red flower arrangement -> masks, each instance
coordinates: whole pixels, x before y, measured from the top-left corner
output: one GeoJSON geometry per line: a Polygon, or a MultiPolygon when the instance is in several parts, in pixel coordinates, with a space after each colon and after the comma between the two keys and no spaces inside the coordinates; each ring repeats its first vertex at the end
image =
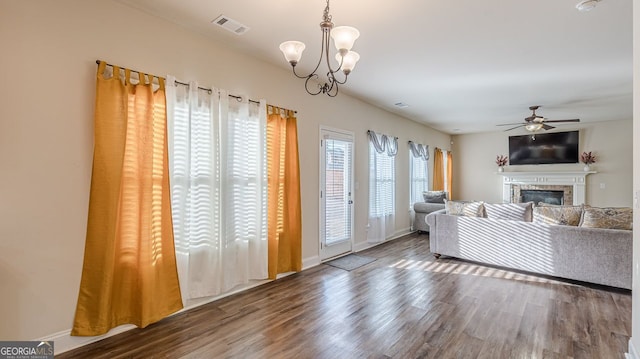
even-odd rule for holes
{"type": "Polygon", "coordinates": [[[596,162],[596,158],[594,153],[590,152],[583,152],[580,157],[581,162],[587,165],[588,165],[592,164],[596,162]]]}
{"type": "Polygon", "coordinates": [[[498,155],[496,158],[496,164],[500,167],[502,167],[506,165],[508,161],[508,157],[503,155],[498,155]]]}

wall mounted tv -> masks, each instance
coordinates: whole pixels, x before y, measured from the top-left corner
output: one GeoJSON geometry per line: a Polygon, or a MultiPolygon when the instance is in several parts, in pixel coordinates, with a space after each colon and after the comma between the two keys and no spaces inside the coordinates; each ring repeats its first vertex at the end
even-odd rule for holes
{"type": "Polygon", "coordinates": [[[578,163],[579,157],[578,149],[579,135],[579,131],[571,131],[567,132],[545,133],[531,135],[513,136],[509,136],[509,165],[515,165],[546,164],[573,163],[578,163]]]}

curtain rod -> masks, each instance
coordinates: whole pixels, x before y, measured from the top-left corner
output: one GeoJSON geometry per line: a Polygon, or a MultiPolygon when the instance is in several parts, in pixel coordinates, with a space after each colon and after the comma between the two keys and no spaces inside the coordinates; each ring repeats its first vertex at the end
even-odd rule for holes
{"type": "MultiPolygon", "coordinates": [[[[234,98],[239,101],[241,101],[242,97],[240,96],[235,95],[231,94],[228,94],[228,96],[234,98]]],[[[208,92],[211,93],[212,89],[208,88],[200,87],[200,86],[197,88],[208,92]]],[[[185,86],[189,86],[189,84],[188,83],[184,83],[176,80],[174,84],[179,84],[185,86]]],[[[147,74],[148,73],[132,69],[130,69],[130,71],[139,73],[143,73],[147,74]]],[[[261,102],[255,100],[249,99],[247,101],[258,104],[261,102]]],[[[116,65],[109,64],[111,63],[106,63],[106,66],[110,66],[113,67],[116,65]]],[[[148,74],[149,75],[160,78],[162,76],[157,76],[152,74],[148,74]]],[[[100,64],[100,60],[96,60],[96,64],[100,64]]],[[[166,80],[166,78],[162,77],[162,78],[166,80]]],[[[293,112],[297,113],[297,110],[293,112]]],[[[121,68],[123,67],[117,66],[121,68]]]]}

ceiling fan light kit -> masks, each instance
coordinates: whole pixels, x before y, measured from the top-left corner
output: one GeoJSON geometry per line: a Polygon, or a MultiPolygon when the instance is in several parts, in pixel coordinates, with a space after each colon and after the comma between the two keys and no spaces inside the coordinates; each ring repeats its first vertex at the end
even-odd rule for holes
{"type": "Polygon", "coordinates": [[[602,1],[600,0],[584,0],[576,4],[576,9],[579,11],[584,12],[589,11],[596,7],[599,1],[602,1]]]}
{"type": "Polygon", "coordinates": [[[296,77],[305,79],[305,90],[312,95],[316,95],[323,93],[333,98],[337,95],[339,85],[346,83],[348,76],[351,72],[360,58],[359,54],[351,50],[355,41],[360,35],[358,30],[349,26],[341,26],[335,27],[332,21],[332,17],[329,13],[329,0],[327,0],[323,15],[323,20],[320,24],[322,34],[321,55],[315,68],[309,75],[300,75],[296,73],[296,66],[300,60],[305,47],[304,43],[297,41],[287,41],[280,44],[280,48],[287,62],[291,64],[293,72],[296,77]],[[318,89],[311,91],[309,87],[311,79],[319,80],[319,76],[316,72],[322,62],[324,57],[328,69],[327,75],[327,80],[324,84],[318,85],[318,89]],[[332,38],[338,53],[334,56],[339,66],[334,70],[329,62],[330,42],[332,38]],[[341,69],[345,78],[341,81],[337,79],[336,75],[341,69]]]}
{"type": "Polygon", "coordinates": [[[546,124],[549,123],[561,123],[576,122],[580,122],[580,119],[553,120],[549,120],[541,115],[537,115],[536,112],[541,106],[538,105],[534,106],[530,106],[528,109],[532,111],[532,115],[525,118],[523,123],[518,123],[500,124],[497,126],[509,126],[518,125],[506,130],[504,132],[523,127],[528,131],[534,133],[541,130],[550,130],[556,127],[546,124]]]}
{"type": "Polygon", "coordinates": [[[531,132],[540,131],[538,130],[542,129],[543,125],[542,123],[530,123],[526,125],[525,124],[525,129],[531,132]]]}

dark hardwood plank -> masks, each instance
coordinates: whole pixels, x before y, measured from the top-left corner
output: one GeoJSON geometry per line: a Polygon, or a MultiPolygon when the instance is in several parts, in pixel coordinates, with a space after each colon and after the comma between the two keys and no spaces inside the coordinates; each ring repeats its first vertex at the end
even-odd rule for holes
{"type": "Polygon", "coordinates": [[[373,248],[360,254],[378,258],[374,262],[350,272],[323,265],[205,305],[163,320],[144,329],[136,329],[57,356],[63,358],[386,358],[624,358],[631,329],[631,293],[627,291],[550,278],[443,257],[437,260],[428,252],[428,234],[413,234],[373,248]]]}

